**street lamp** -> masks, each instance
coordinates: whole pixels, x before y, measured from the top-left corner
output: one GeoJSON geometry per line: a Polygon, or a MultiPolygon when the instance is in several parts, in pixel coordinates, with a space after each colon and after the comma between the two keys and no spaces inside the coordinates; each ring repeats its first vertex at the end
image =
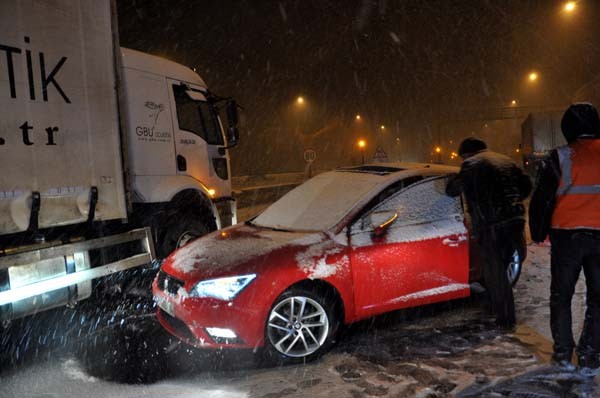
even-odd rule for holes
{"type": "Polygon", "coordinates": [[[574,11],[576,7],[576,2],[574,1],[569,1],[564,4],[564,11],[570,13],[574,11]]]}
{"type": "Polygon", "coordinates": [[[385,125],[381,125],[380,128],[380,130],[385,130],[385,125]]]}
{"type": "Polygon", "coordinates": [[[361,153],[362,161],[363,166],[365,163],[365,151],[367,143],[366,142],[364,139],[360,139],[357,143],[357,145],[361,153]]]}
{"type": "Polygon", "coordinates": [[[528,80],[531,82],[534,82],[538,80],[539,76],[537,72],[533,71],[531,72],[530,72],[528,76],[528,80]]]}
{"type": "Polygon", "coordinates": [[[514,106],[518,105],[517,104],[517,100],[512,99],[514,100],[511,101],[511,105],[514,106]]]}
{"type": "Polygon", "coordinates": [[[442,148],[440,146],[436,146],[434,149],[434,150],[437,155],[438,159],[438,163],[442,163],[442,157],[441,152],[442,154],[442,148]]]}
{"type": "Polygon", "coordinates": [[[355,116],[355,120],[359,121],[360,119],[361,121],[361,117],[360,114],[358,114],[355,116]]]}
{"type": "Polygon", "coordinates": [[[306,113],[308,109],[308,104],[305,97],[299,94],[291,105],[291,109],[293,114],[293,119],[296,125],[295,128],[295,134],[300,137],[302,134],[301,128],[303,123],[307,116],[306,113]]]}

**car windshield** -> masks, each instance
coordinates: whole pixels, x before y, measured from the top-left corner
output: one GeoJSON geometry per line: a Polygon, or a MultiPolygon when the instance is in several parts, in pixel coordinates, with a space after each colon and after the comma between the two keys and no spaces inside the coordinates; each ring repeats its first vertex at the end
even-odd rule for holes
{"type": "Polygon", "coordinates": [[[289,192],[253,220],[252,224],[263,227],[294,231],[324,231],[334,226],[346,216],[358,201],[383,180],[383,177],[364,173],[342,172],[327,172],[313,178],[289,192]]]}

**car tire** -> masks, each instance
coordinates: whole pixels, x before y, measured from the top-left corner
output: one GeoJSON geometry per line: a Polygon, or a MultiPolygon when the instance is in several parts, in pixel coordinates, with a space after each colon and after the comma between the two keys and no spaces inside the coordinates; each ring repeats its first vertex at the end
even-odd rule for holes
{"type": "Polygon", "coordinates": [[[507,275],[511,286],[514,287],[518,281],[520,277],[522,269],[522,265],[523,261],[518,251],[519,250],[515,250],[511,258],[511,260],[507,267],[507,275]]]}
{"type": "Polygon", "coordinates": [[[212,231],[216,230],[216,224],[213,216],[194,211],[180,212],[170,212],[165,220],[164,227],[159,231],[158,252],[159,258],[165,258],[175,250],[212,231]]]}
{"type": "Polygon", "coordinates": [[[269,311],[265,325],[265,345],[261,359],[262,364],[275,364],[279,365],[309,362],[316,359],[329,350],[334,343],[340,327],[340,308],[339,303],[334,294],[320,289],[312,290],[304,288],[293,288],[286,291],[277,298],[269,311]]]}

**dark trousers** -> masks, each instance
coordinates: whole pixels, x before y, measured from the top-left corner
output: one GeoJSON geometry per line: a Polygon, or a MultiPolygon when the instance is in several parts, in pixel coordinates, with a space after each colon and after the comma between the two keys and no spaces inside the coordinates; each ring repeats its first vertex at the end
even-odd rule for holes
{"type": "Polygon", "coordinates": [[[513,220],[482,229],[479,235],[479,243],[481,252],[483,269],[483,279],[490,298],[492,310],[496,316],[496,324],[505,327],[513,327],[516,322],[514,298],[511,284],[508,279],[507,270],[508,265],[513,261],[515,251],[518,251],[521,263],[525,259],[526,251],[523,220],[513,220]]]}
{"type": "Polygon", "coordinates": [[[587,304],[583,329],[577,348],[577,352],[580,359],[596,356],[600,353],[600,231],[572,230],[551,230],[550,234],[551,244],[551,294],[550,299],[551,321],[551,327],[554,343],[554,360],[571,360],[573,350],[575,345],[572,330],[571,301],[582,267],[585,275],[587,290],[586,300],[587,304]]]}

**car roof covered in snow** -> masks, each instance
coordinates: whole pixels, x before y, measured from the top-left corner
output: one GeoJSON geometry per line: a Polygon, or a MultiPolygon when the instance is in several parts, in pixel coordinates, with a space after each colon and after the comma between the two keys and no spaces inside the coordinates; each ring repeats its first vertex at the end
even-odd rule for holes
{"type": "Polygon", "coordinates": [[[322,173],[289,192],[254,219],[252,223],[258,226],[270,228],[294,231],[339,231],[348,220],[354,217],[357,213],[383,190],[390,185],[410,177],[417,176],[429,177],[444,175],[457,172],[459,168],[447,166],[411,163],[378,163],[352,167],[346,167],[322,173]]]}

